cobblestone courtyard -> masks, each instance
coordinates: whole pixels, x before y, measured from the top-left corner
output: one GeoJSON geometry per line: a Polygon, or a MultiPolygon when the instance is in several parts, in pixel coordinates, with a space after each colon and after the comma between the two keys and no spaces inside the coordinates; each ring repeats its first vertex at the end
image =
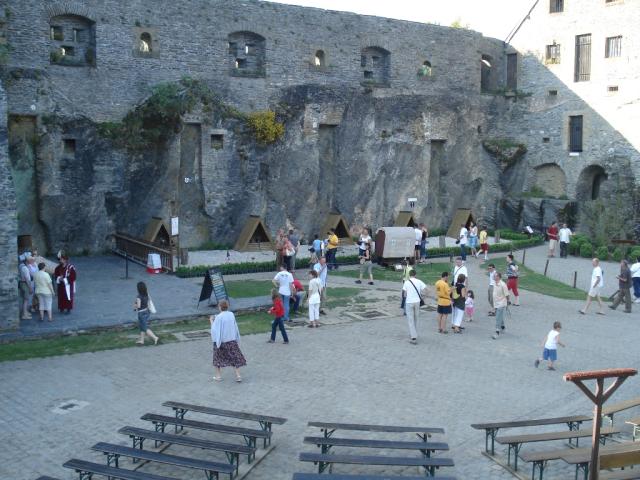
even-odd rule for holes
{"type": "MultiPolygon", "coordinates": [[[[574,386],[561,381],[564,371],[614,367],[638,367],[638,316],[608,311],[606,317],[576,315],[579,302],[560,300],[524,292],[520,309],[513,308],[513,318],[508,320],[506,336],[498,341],[490,340],[493,320],[480,314],[463,335],[436,335],[435,313],[423,311],[418,346],[409,345],[405,322],[395,304],[388,304],[390,318],[330,325],[315,331],[300,327],[291,332],[291,345],[266,345],[264,335],[245,336],[241,345],[250,363],[244,371],[245,383],[235,385],[227,371],[226,382],[212,383],[210,340],[206,339],[141,349],[133,348],[0,364],[3,392],[0,404],[4,447],[0,452],[0,479],[27,480],[47,473],[67,480],[76,476],[60,467],[69,457],[102,460],[88,448],[99,440],[127,444],[129,440],[115,433],[122,425],[145,425],[138,417],[147,412],[163,412],[162,402],[170,399],[288,417],[289,422],[275,429],[275,450],[249,474],[250,480],[289,479],[294,471],[313,471],[313,466],[297,462],[298,452],[315,448],[302,443],[303,436],[319,433],[305,426],[308,420],[443,426],[456,466],[452,471],[459,479],[510,478],[508,474],[482,456],[483,434],[468,427],[471,422],[584,413],[591,412],[585,396],[574,386]],[[532,368],[541,340],[555,318],[564,321],[563,337],[568,347],[560,351],[559,369],[555,372],[532,368]],[[61,414],[52,411],[67,400],[87,403],[82,409],[61,414]]],[[[640,394],[640,382],[631,378],[612,398],[617,401],[640,394]]],[[[568,478],[574,472],[558,464],[549,469],[549,478],[568,478]]],[[[482,292],[476,265],[472,265],[471,276],[476,290],[482,292]]],[[[177,478],[181,472],[162,466],[157,471],[177,478]]],[[[483,294],[477,296],[479,313],[487,310],[483,294]]],[[[337,472],[363,471],[339,465],[337,472]]],[[[200,474],[189,472],[183,478],[199,478],[200,474]]],[[[181,452],[177,446],[168,451],[181,452]]]]}

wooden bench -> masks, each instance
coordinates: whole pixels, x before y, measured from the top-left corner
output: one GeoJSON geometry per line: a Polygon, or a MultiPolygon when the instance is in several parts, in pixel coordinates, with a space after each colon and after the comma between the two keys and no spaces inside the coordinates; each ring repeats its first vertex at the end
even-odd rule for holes
{"type": "Polygon", "coordinates": [[[36,479],[37,480],[60,480],[58,479],[53,477],[47,476],[41,476],[36,479]]]}
{"type": "Polygon", "coordinates": [[[423,467],[427,471],[430,476],[434,476],[435,469],[441,467],[454,466],[453,460],[449,458],[444,458],[434,457],[430,458],[424,457],[401,457],[379,456],[336,455],[315,453],[300,453],[299,460],[305,462],[312,462],[318,465],[318,474],[323,473],[325,469],[336,463],[343,464],[372,465],[386,466],[423,467]]]}
{"type": "Polygon", "coordinates": [[[613,425],[614,415],[615,414],[620,412],[640,405],[640,397],[636,397],[614,404],[607,406],[603,406],[602,410],[602,414],[603,418],[608,418],[611,425],[613,425]]]}
{"type": "Polygon", "coordinates": [[[146,439],[153,440],[157,442],[174,444],[203,449],[224,452],[230,464],[235,465],[237,473],[240,455],[246,455],[252,459],[255,454],[255,448],[242,445],[238,445],[195,438],[183,435],[168,434],[129,426],[119,429],[117,433],[128,435],[132,440],[132,447],[142,450],[146,439]]]}
{"type": "Polygon", "coordinates": [[[637,417],[632,419],[625,422],[627,424],[629,424],[633,426],[633,430],[632,437],[633,441],[636,441],[637,438],[640,433],[640,417],[637,417]]]}
{"type": "Polygon", "coordinates": [[[393,441],[383,440],[357,439],[351,439],[328,437],[305,437],[303,442],[309,444],[314,444],[321,448],[321,453],[325,454],[330,453],[331,447],[336,446],[355,447],[380,449],[415,450],[421,451],[426,457],[430,457],[432,452],[439,451],[448,451],[449,447],[447,443],[439,442],[422,442],[393,441]]]}
{"type": "Polygon", "coordinates": [[[77,459],[72,459],[63,464],[63,467],[75,470],[79,475],[79,480],[90,480],[94,474],[109,477],[110,479],[127,480],[177,480],[173,478],[137,471],[135,471],[113,467],[77,459]]]}
{"type": "MultiPolygon", "coordinates": [[[[373,475],[364,474],[356,475],[335,474],[295,473],[293,476],[292,480],[424,480],[425,476],[418,476],[420,477],[413,476],[409,477],[405,476],[373,475]]],[[[435,477],[430,477],[430,480],[455,480],[455,477],[446,477],[439,476],[435,477]]]]}
{"type": "Polygon", "coordinates": [[[362,431],[369,432],[402,433],[416,433],[417,436],[426,442],[428,437],[432,434],[444,434],[444,429],[437,427],[416,427],[396,426],[374,425],[354,424],[336,423],[314,422],[308,422],[308,426],[320,428],[326,438],[330,437],[336,430],[362,431]]]}
{"type": "MultiPolygon", "coordinates": [[[[532,434],[523,434],[500,437],[496,437],[495,440],[498,444],[508,444],[508,457],[507,465],[510,465],[511,453],[514,452],[514,470],[517,470],[519,452],[523,444],[528,443],[562,440],[576,439],[576,446],[578,443],[578,439],[584,437],[591,437],[593,431],[586,429],[580,430],[573,430],[565,432],[548,432],[532,434]]],[[[601,429],[600,436],[602,442],[608,436],[621,432],[620,430],[612,427],[606,427],[601,429]]]]}
{"type": "Polygon", "coordinates": [[[107,466],[112,466],[119,467],[119,457],[122,456],[128,457],[133,459],[144,460],[200,470],[203,470],[208,480],[218,479],[220,473],[224,474],[228,474],[230,479],[232,479],[237,468],[232,464],[222,463],[171,455],[138,449],[109,443],[99,442],[90,448],[95,451],[101,452],[106,456],[107,466]]]}
{"type": "Polygon", "coordinates": [[[636,480],[640,479],[640,469],[631,469],[629,470],[621,470],[613,472],[599,472],[599,480],[636,480]]]}
{"type": "MultiPolygon", "coordinates": [[[[185,414],[190,411],[210,415],[233,418],[242,420],[257,421],[265,432],[272,432],[272,425],[283,425],[287,420],[286,418],[256,414],[251,413],[227,410],[172,401],[165,401],[162,405],[173,409],[175,413],[175,418],[184,419],[185,414]]],[[[264,448],[271,442],[271,436],[264,438],[264,448]]],[[[176,433],[181,426],[175,425],[176,433]]]]}
{"type": "MultiPolygon", "coordinates": [[[[640,443],[628,442],[619,444],[602,447],[599,452],[600,464],[600,469],[615,468],[620,468],[640,463],[640,443]]],[[[581,470],[583,473],[584,479],[588,479],[591,456],[591,448],[587,447],[569,452],[561,457],[566,463],[576,466],[576,477],[577,479],[581,470]]],[[[619,472],[609,472],[613,474],[619,472]]],[[[600,476],[602,479],[602,472],[600,476]]]]}
{"type": "MultiPolygon", "coordinates": [[[[174,425],[202,430],[227,434],[232,435],[238,435],[243,437],[247,445],[255,450],[257,442],[257,438],[265,439],[271,437],[272,433],[267,431],[219,424],[177,418],[169,416],[147,413],[141,417],[142,420],[149,421],[154,424],[156,430],[163,433],[167,424],[174,425]]],[[[253,456],[249,460],[249,464],[253,460],[253,456]]]]}
{"type": "Polygon", "coordinates": [[[570,431],[578,430],[583,422],[592,420],[592,417],[586,416],[567,416],[560,417],[537,419],[518,420],[502,422],[498,422],[471,424],[471,427],[478,430],[485,430],[485,451],[489,453],[488,442],[491,438],[491,455],[495,455],[495,439],[500,429],[550,425],[561,424],[567,424],[570,431]]]}

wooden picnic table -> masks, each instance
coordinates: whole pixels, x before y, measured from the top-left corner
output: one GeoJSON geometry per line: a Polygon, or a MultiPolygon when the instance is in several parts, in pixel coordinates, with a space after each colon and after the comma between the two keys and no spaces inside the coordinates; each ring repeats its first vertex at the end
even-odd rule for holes
{"type": "MultiPolygon", "coordinates": [[[[626,443],[604,446],[599,450],[600,464],[601,470],[608,468],[618,468],[633,465],[640,462],[640,443],[630,442],[626,443]]],[[[576,466],[576,470],[575,477],[578,478],[580,471],[584,472],[582,477],[586,480],[589,474],[589,468],[592,452],[592,447],[587,447],[568,452],[562,455],[561,459],[567,463],[576,466]]]]}

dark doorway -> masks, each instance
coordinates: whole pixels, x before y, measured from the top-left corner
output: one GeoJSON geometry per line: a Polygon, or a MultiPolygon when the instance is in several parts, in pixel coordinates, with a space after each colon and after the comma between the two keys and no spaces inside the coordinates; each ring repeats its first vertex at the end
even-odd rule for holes
{"type": "Polygon", "coordinates": [[[507,89],[513,91],[517,90],[517,54],[507,54],[507,89]]]}

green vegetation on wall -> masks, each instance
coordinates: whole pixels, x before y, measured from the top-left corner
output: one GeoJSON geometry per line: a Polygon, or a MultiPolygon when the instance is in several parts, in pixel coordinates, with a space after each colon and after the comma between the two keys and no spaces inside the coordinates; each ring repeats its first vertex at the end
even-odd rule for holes
{"type": "Polygon", "coordinates": [[[525,144],[517,142],[508,138],[485,139],[482,144],[486,151],[499,160],[504,167],[507,168],[513,165],[527,152],[527,148],[525,144]]]}
{"type": "Polygon", "coordinates": [[[138,153],[163,145],[180,130],[183,115],[194,110],[197,106],[201,105],[203,113],[210,115],[214,113],[223,118],[234,118],[245,122],[254,134],[256,141],[261,144],[268,144],[277,141],[284,132],[284,125],[276,121],[275,112],[267,111],[246,115],[227,105],[202,81],[186,77],[176,83],[164,83],[153,87],[151,95],[143,102],[128,113],[121,122],[103,122],[98,125],[98,132],[104,137],[109,139],[117,146],[138,153]]]}

